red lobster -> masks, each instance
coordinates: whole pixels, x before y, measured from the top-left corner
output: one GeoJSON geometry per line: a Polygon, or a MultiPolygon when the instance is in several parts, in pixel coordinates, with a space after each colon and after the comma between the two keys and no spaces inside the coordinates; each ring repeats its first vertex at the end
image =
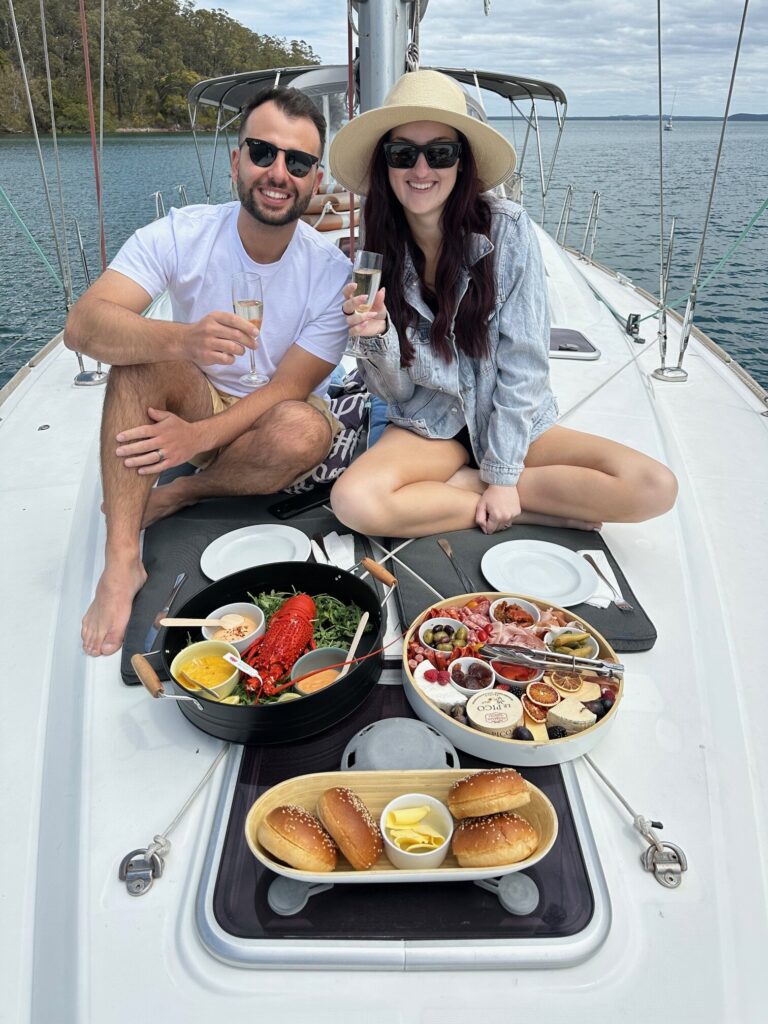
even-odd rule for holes
{"type": "Polygon", "coordinates": [[[312,619],[316,616],[316,607],[312,598],[305,594],[299,594],[287,599],[277,612],[271,618],[268,629],[250,645],[242,655],[243,660],[259,672],[262,682],[255,678],[247,677],[244,682],[245,689],[257,696],[274,696],[281,688],[275,685],[292,667],[298,658],[309,648],[314,648],[312,619]]]}

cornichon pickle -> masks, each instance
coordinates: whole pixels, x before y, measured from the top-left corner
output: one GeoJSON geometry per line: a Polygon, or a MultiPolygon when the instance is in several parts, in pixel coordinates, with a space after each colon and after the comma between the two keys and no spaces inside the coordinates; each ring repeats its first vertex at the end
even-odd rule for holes
{"type": "Polygon", "coordinates": [[[591,637],[585,632],[574,632],[561,634],[553,639],[552,646],[556,647],[580,645],[591,637]]]}
{"type": "Polygon", "coordinates": [[[586,645],[574,649],[568,648],[567,653],[573,657],[588,658],[592,655],[592,648],[586,645]]]}

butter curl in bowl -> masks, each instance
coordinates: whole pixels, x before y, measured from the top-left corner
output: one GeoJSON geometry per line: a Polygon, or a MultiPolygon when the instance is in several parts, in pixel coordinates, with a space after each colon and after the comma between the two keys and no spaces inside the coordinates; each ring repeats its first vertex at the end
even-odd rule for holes
{"type": "Polygon", "coordinates": [[[385,806],[381,814],[380,823],[386,856],[395,867],[408,870],[419,870],[439,867],[447,855],[453,830],[453,820],[447,807],[433,796],[417,793],[408,793],[396,797],[385,806]]]}

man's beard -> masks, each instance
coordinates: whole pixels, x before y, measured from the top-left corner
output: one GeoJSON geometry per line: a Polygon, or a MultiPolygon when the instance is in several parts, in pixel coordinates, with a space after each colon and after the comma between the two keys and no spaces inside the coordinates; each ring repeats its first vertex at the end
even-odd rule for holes
{"type": "Polygon", "coordinates": [[[260,209],[254,198],[255,187],[249,190],[238,176],[237,181],[238,196],[242,206],[254,219],[263,224],[271,226],[283,226],[295,222],[306,210],[312,197],[311,191],[306,197],[297,195],[287,211],[281,212],[260,209]]]}

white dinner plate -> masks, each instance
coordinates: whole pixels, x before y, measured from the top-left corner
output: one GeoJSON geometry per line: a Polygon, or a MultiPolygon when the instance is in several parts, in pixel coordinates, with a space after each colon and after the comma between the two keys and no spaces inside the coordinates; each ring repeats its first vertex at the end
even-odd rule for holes
{"type": "Polygon", "coordinates": [[[291,561],[306,561],[310,555],[311,545],[309,538],[296,528],[277,524],[263,524],[245,527],[225,534],[213,541],[202,553],[200,565],[204,574],[212,580],[217,580],[243,569],[274,562],[291,561]]]}
{"type": "Polygon", "coordinates": [[[492,586],[500,592],[527,595],[565,607],[577,604],[589,598],[596,590],[599,582],[596,573],[583,557],[570,549],[550,542],[520,539],[500,543],[488,550],[481,560],[481,571],[492,586]]]}

